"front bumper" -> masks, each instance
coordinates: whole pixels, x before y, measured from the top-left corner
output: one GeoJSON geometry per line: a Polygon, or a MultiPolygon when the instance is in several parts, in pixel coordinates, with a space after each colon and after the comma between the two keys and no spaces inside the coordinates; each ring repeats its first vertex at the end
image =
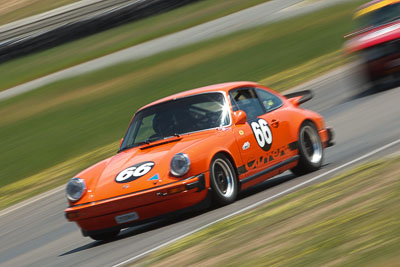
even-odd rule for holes
{"type": "Polygon", "coordinates": [[[203,174],[162,186],[113,198],[70,207],[65,210],[65,216],[70,221],[75,221],[84,233],[87,232],[100,231],[108,229],[120,228],[120,229],[169,213],[190,207],[202,201],[207,196],[206,184],[206,180],[208,173],[203,174]],[[139,216],[133,220],[122,223],[117,223],[116,217],[131,213],[135,213],[139,216]]]}

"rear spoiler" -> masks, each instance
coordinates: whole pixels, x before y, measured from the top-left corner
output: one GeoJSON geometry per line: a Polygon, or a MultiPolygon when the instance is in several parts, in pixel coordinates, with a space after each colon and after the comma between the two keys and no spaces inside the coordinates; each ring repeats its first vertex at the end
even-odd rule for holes
{"type": "Polygon", "coordinates": [[[301,91],[284,95],[287,99],[291,99],[295,100],[293,101],[298,105],[302,104],[312,99],[313,97],[313,92],[310,90],[303,90],[305,91],[301,91]],[[292,98],[297,98],[295,99],[292,98]]]}

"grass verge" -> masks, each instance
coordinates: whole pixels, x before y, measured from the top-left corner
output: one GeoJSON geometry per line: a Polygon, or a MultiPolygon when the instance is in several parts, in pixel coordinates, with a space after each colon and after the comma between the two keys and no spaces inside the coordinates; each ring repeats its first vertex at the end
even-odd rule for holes
{"type": "Polygon", "coordinates": [[[266,78],[261,80],[260,83],[270,87],[278,91],[283,91],[303,83],[317,76],[347,63],[349,59],[343,56],[341,49],[316,58],[306,62],[298,66],[291,68],[270,76],[266,78]]]}
{"type": "Polygon", "coordinates": [[[395,211],[400,209],[400,157],[369,163],[330,180],[298,191],[257,209],[216,224],[164,248],[135,264],[135,266],[167,266],[171,265],[186,266],[397,266],[400,259],[400,215],[395,211]]]}
{"type": "Polygon", "coordinates": [[[103,32],[49,49],[7,62],[0,65],[0,91],[10,88],[17,85],[96,58],[100,57],[137,44],[204,23],[267,1],[269,0],[234,0],[226,1],[204,0],[183,6],[174,10],[120,26],[103,32]]]}
{"type": "MultiPolygon", "coordinates": [[[[242,32],[151,57],[140,61],[126,63],[71,79],[57,82],[28,93],[0,103],[0,149],[8,153],[1,153],[0,188],[12,188],[16,190],[2,190],[0,196],[2,200],[9,199],[9,203],[15,203],[13,199],[18,191],[22,197],[24,191],[31,197],[30,184],[39,191],[40,183],[48,186],[48,180],[52,180],[52,186],[63,183],[84,166],[71,164],[68,174],[64,170],[60,176],[49,175],[46,171],[63,163],[72,161],[91,151],[101,151],[104,146],[113,143],[121,138],[133,113],[143,105],[170,94],[197,87],[215,83],[236,80],[268,81],[282,89],[295,85],[287,77],[287,69],[297,73],[296,83],[300,83],[315,76],[314,72],[322,64],[329,66],[326,70],[335,67],[341,59],[334,53],[341,48],[343,32],[347,32],[351,22],[351,10],[360,3],[356,2],[334,7],[305,16],[242,32]],[[329,58],[331,64],[325,64],[329,58]],[[11,185],[20,181],[20,184],[11,185]]],[[[89,156],[83,161],[87,167],[99,159],[89,156]]],[[[102,157],[110,156],[114,153],[106,149],[102,157]]],[[[43,187],[42,192],[49,187],[43,187]]]]}

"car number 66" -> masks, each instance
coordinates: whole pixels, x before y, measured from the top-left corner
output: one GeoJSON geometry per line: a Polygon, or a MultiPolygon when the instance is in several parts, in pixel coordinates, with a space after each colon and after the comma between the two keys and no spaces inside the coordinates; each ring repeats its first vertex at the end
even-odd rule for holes
{"type": "Polygon", "coordinates": [[[272,142],[272,133],[268,124],[264,119],[259,119],[256,121],[251,122],[251,127],[253,131],[255,137],[258,144],[263,150],[267,151],[270,149],[272,142]]]}
{"type": "Polygon", "coordinates": [[[149,172],[151,171],[155,164],[154,162],[144,162],[132,166],[122,171],[116,176],[115,181],[118,183],[126,183],[137,179],[143,176],[149,172]]]}

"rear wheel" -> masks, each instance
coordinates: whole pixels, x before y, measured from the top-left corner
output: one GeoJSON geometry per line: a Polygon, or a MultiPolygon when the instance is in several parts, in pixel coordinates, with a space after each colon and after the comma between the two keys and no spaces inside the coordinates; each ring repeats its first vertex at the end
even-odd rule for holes
{"type": "Polygon", "coordinates": [[[120,230],[114,230],[112,231],[99,234],[89,234],[88,236],[93,239],[96,240],[100,241],[104,240],[104,241],[113,239],[114,238],[119,234],[120,230]]]}
{"type": "Polygon", "coordinates": [[[220,154],[215,157],[212,161],[210,168],[210,182],[212,190],[213,199],[217,204],[222,205],[226,205],[234,202],[237,196],[238,190],[238,184],[236,174],[233,168],[231,163],[226,156],[220,154]]]}
{"type": "Polygon", "coordinates": [[[297,175],[302,175],[320,169],[323,161],[324,152],[321,140],[317,130],[314,124],[310,122],[304,122],[300,128],[298,140],[298,145],[299,153],[300,157],[298,165],[292,169],[292,172],[297,175]]]}

